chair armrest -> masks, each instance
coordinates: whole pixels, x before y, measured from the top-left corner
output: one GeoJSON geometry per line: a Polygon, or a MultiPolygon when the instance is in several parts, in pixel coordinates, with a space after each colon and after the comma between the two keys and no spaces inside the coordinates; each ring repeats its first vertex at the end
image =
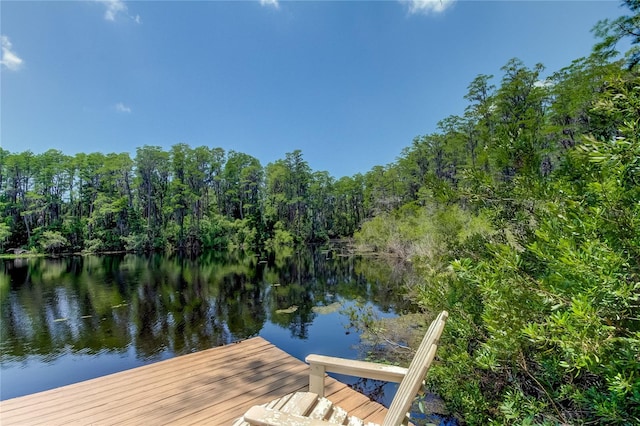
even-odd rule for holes
{"type": "Polygon", "coordinates": [[[370,362],[346,359],[320,355],[311,354],[305,359],[308,364],[324,366],[325,371],[365,378],[400,383],[406,374],[407,368],[396,366],[370,362]]]}
{"type": "Polygon", "coordinates": [[[252,425],[259,426],[280,426],[285,425],[308,426],[328,426],[333,424],[319,420],[310,418],[266,408],[262,406],[253,406],[245,413],[244,418],[245,421],[252,425]]]}
{"type": "Polygon", "coordinates": [[[324,397],[324,376],[327,371],[335,373],[371,379],[400,383],[407,373],[407,368],[376,363],[339,358],[313,354],[306,357],[306,361],[310,366],[310,380],[309,391],[324,397]]]}

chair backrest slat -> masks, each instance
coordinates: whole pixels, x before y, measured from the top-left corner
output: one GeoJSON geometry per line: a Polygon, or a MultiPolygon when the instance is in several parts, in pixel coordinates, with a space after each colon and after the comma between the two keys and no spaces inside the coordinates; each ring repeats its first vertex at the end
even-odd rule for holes
{"type": "Polygon", "coordinates": [[[409,367],[405,378],[403,379],[384,419],[383,426],[399,426],[404,420],[435,356],[438,341],[444,328],[448,315],[447,311],[442,311],[438,316],[431,324],[416,353],[416,354],[409,367]]]}

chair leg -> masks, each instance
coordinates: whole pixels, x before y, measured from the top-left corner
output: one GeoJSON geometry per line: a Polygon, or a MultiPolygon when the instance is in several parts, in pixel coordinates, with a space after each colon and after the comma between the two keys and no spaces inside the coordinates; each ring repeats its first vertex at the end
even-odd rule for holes
{"type": "Polygon", "coordinates": [[[311,364],[310,366],[309,391],[316,394],[320,397],[324,397],[324,382],[326,371],[325,367],[323,365],[311,364]]]}

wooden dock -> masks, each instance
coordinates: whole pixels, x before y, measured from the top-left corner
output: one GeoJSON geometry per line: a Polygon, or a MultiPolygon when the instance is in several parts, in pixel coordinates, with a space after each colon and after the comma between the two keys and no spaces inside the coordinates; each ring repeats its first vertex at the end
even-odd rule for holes
{"type": "MultiPolygon", "coordinates": [[[[178,357],[125,371],[62,387],[0,402],[0,424],[4,426],[13,425],[115,425],[122,424],[133,425],[161,424],[184,425],[229,425],[253,405],[262,404],[289,393],[308,389],[309,371],[307,364],[291,356],[259,336],[242,342],[178,357]]],[[[382,422],[387,409],[332,378],[327,378],[327,399],[366,421],[382,422]]]]}

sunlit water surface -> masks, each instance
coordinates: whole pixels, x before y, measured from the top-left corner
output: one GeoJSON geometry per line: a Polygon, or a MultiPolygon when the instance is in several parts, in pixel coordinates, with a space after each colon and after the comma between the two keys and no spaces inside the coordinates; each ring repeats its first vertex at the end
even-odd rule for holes
{"type": "MultiPolygon", "coordinates": [[[[357,358],[362,356],[359,346],[359,335],[348,328],[347,309],[362,305],[371,306],[382,317],[391,316],[408,307],[399,294],[402,278],[382,262],[370,259],[336,256],[333,252],[311,250],[280,257],[213,255],[192,259],[156,255],[144,256],[128,254],[104,256],[77,256],[52,259],[42,258],[3,260],[0,278],[0,350],[0,399],[7,399],[89,379],[259,335],[300,360],[310,353],[357,358]]],[[[393,386],[380,398],[387,403],[394,392],[393,386]]],[[[353,378],[339,377],[343,381],[354,383],[353,378]]]]}
{"type": "MultiPolygon", "coordinates": [[[[349,310],[371,309],[381,319],[411,309],[401,294],[407,271],[376,259],[341,256],[332,251],[312,249],[274,256],[242,256],[227,254],[212,254],[193,259],[176,256],[121,254],[117,255],[3,260],[0,277],[0,396],[2,400],[38,392],[260,335],[301,361],[310,353],[353,358],[365,357],[359,334],[350,328],[349,310]]],[[[334,375],[341,380],[388,406],[398,385],[334,375]]],[[[441,424],[456,422],[444,419],[441,424]]]]}

